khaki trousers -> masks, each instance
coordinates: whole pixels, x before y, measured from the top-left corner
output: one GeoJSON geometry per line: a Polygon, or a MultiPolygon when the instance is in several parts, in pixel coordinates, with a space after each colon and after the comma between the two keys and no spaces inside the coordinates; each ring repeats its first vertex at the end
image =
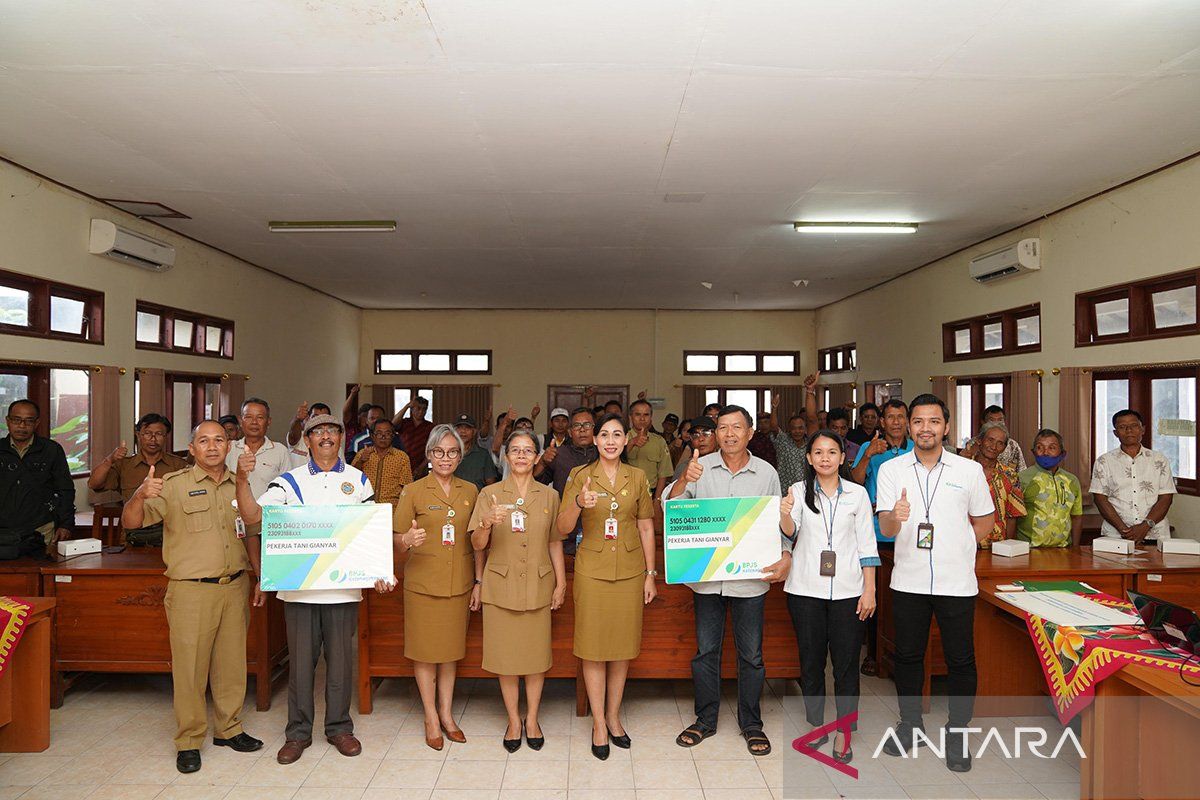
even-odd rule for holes
{"type": "Polygon", "coordinates": [[[244,574],[225,585],[177,580],[170,581],[165,598],[165,607],[169,626],[177,733],[175,740],[177,750],[200,749],[207,732],[206,689],[211,686],[214,710],[214,737],[230,738],[243,731],[240,715],[245,700],[247,677],[247,634],[249,621],[248,598],[250,583],[248,576],[244,574]]]}

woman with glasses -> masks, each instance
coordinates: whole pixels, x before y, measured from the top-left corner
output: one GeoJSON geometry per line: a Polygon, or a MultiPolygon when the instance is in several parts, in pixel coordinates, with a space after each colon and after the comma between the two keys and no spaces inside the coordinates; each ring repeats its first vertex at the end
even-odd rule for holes
{"type": "Polygon", "coordinates": [[[545,740],[538,718],[545,675],[552,663],[551,634],[551,612],[562,606],[565,598],[566,578],[562,539],[555,526],[560,501],[555,491],[533,479],[533,468],[539,457],[539,437],[530,431],[514,431],[508,438],[503,449],[510,473],[505,480],[482,489],[470,521],[471,539],[477,552],[487,554],[482,586],[483,622],[483,669],[498,675],[509,724],[501,742],[509,753],[520,748],[523,736],[533,750],[541,750],[545,740]],[[519,715],[519,689],[521,676],[525,678],[527,713],[523,721],[519,715]]]}
{"type": "Polygon", "coordinates": [[[654,511],[644,472],[621,461],[628,435],[622,416],[607,413],[597,422],[595,438],[600,460],[574,470],[565,488],[557,522],[559,535],[569,535],[582,519],[582,536],[575,559],[573,593],[575,610],[574,655],[580,658],[593,721],[592,754],[601,761],[609,758],[609,741],[626,750],[632,745],[619,716],[629,662],[640,654],[643,610],[656,596],[654,511]]]}
{"type": "Polygon", "coordinates": [[[453,427],[443,424],[432,428],[425,451],[431,470],[425,477],[404,487],[395,510],[393,524],[398,552],[410,553],[404,570],[404,636],[405,656],[414,662],[414,672],[424,711],[426,745],[438,751],[445,745],[442,735],[459,744],[467,740],[451,717],[457,663],[465,656],[469,611],[479,610],[483,555],[475,551],[467,531],[478,492],[476,486],[453,475],[461,460],[463,444],[453,427]]]}
{"type": "Polygon", "coordinates": [[[393,446],[394,428],[392,421],[381,417],[370,424],[370,441],[355,455],[352,465],[368,476],[375,490],[375,501],[381,503],[390,503],[394,508],[404,486],[413,482],[410,459],[404,451],[393,446]]]}

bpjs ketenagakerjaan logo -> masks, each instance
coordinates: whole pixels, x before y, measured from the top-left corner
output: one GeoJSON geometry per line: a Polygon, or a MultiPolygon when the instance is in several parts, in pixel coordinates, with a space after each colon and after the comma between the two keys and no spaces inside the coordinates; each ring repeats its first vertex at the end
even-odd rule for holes
{"type": "MultiPolygon", "coordinates": [[[[959,736],[966,736],[967,750],[976,760],[986,753],[999,754],[1010,760],[1023,758],[1056,759],[1065,748],[1072,747],[1081,760],[1087,757],[1079,739],[1070,727],[1063,728],[1061,732],[1052,733],[1040,726],[1019,726],[1009,732],[993,727],[945,727],[934,737],[919,729],[913,729],[911,741],[903,741],[894,727],[888,726],[877,739],[871,758],[878,758],[886,744],[891,741],[904,759],[935,758],[939,760],[945,759],[948,739],[957,742],[959,736]]],[[[857,768],[839,762],[829,755],[818,750],[811,744],[837,731],[841,732],[847,744],[851,741],[851,731],[858,721],[858,711],[852,713],[811,731],[792,741],[792,749],[857,780],[859,774],[857,768]]]]}

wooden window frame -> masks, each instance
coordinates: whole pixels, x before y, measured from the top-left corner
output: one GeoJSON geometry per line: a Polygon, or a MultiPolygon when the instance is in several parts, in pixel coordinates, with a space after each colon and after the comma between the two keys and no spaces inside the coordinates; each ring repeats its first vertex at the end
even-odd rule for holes
{"type": "Polygon", "coordinates": [[[135,311],[135,348],[161,352],[178,353],[230,360],[234,359],[235,329],[234,321],[145,301],[137,300],[135,311]],[[157,315],[160,321],[159,330],[159,339],[157,343],[138,341],[136,337],[136,316],[138,312],[157,315]],[[193,327],[190,347],[174,347],[174,328],[176,320],[190,322],[193,327]],[[209,326],[221,328],[222,334],[222,343],[220,353],[206,350],[206,333],[209,326]]]}
{"type": "Polygon", "coordinates": [[[724,377],[751,376],[755,377],[768,376],[801,375],[801,361],[799,351],[769,350],[731,350],[727,351],[711,350],[684,350],[683,355],[683,374],[687,376],[720,376],[724,377]],[[763,371],[763,356],[791,356],[794,360],[794,368],[791,372],[763,371]],[[696,371],[688,369],[688,356],[716,356],[718,360],[718,369],[714,371],[696,371]],[[755,356],[755,369],[751,371],[736,370],[732,372],[726,368],[726,359],[730,356],[755,356]]]}
{"type": "MultiPolygon", "coordinates": [[[[27,397],[38,405],[40,415],[35,435],[45,438],[50,438],[51,408],[51,392],[50,385],[51,371],[56,369],[69,370],[82,370],[88,374],[89,386],[94,370],[88,365],[61,363],[40,363],[0,361],[0,372],[7,374],[21,374],[27,377],[29,385],[27,397]]],[[[84,471],[71,473],[73,479],[85,479],[91,475],[90,465],[92,462],[91,439],[89,435],[88,451],[84,461],[88,466],[84,471]]],[[[89,431],[93,420],[89,397],[88,419],[89,431]]],[[[14,398],[4,404],[0,411],[6,414],[8,404],[20,398],[14,398]]]]}
{"type": "Polygon", "coordinates": [[[836,374],[848,372],[855,372],[857,368],[857,348],[855,342],[819,349],[818,353],[817,368],[824,374],[836,374]],[[836,356],[840,351],[843,356],[843,363],[847,365],[840,368],[836,368],[836,356]]]}
{"type": "Polygon", "coordinates": [[[900,384],[901,389],[900,398],[903,400],[904,393],[903,388],[903,381],[900,377],[895,379],[889,379],[870,381],[865,381],[864,388],[863,402],[860,406],[869,402],[878,406],[882,415],[882,410],[883,404],[876,401],[875,396],[877,387],[895,384],[900,384]]]}
{"type": "MultiPolygon", "coordinates": [[[[172,437],[179,426],[179,422],[174,417],[174,397],[175,383],[189,383],[191,387],[191,418],[186,425],[186,430],[192,430],[195,426],[209,418],[204,413],[205,387],[215,383],[218,387],[218,398],[223,375],[217,374],[207,374],[175,371],[164,373],[165,413],[172,423],[172,437]]],[[[171,450],[177,455],[187,454],[186,448],[181,450],[171,450]]],[[[220,415],[218,410],[211,418],[216,420],[220,415]]],[[[240,416],[240,408],[231,412],[240,416]]]]}
{"type": "MultiPolygon", "coordinates": [[[[1008,399],[1011,395],[1012,378],[1010,373],[956,377],[955,386],[971,385],[972,389],[971,425],[973,430],[977,431],[981,424],[980,420],[984,409],[986,408],[984,387],[990,383],[1002,383],[1002,393],[1003,399],[1000,405],[1005,408],[1008,399]]],[[[957,404],[957,396],[947,399],[947,405],[957,404]]]]}
{"type": "Polygon", "coordinates": [[[378,349],[374,351],[374,369],[376,375],[449,375],[480,376],[491,375],[493,371],[493,351],[480,349],[458,350],[424,348],[426,349],[378,349]],[[420,355],[448,355],[450,359],[450,370],[423,370],[417,368],[420,355]],[[383,356],[408,355],[412,358],[413,370],[383,370],[381,366],[383,356]],[[477,356],[486,356],[488,362],[486,371],[470,370],[461,370],[457,368],[457,358],[464,355],[477,356]]]}
{"type": "Polygon", "coordinates": [[[104,345],[104,292],[7,271],[0,269],[0,285],[28,292],[30,296],[28,310],[29,325],[25,326],[4,323],[0,323],[0,333],[23,336],[34,336],[38,338],[104,345]],[[79,334],[51,330],[51,297],[60,297],[84,302],[84,331],[79,334]]]}
{"type": "Polygon", "coordinates": [[[942,327],[943,362],[971,360],[1010,355],[1041,352],[1041,336],[1040,301],[1022,306],[944,323],[942,327]],[[1038,343],[1031,345],[1017,346],[1017,321],[1036,315],[1039,320],[1039,330],[1038,343]],[[997,322],[1001,323],[1001,348],[984,351],[984,327],[997,322]],[[970,330],[970,352],[961,354],[955,352],[955,335],[960,330],[970,330]]]}
{"type": "MultiPolygon", "coordinates": [[[[1093,390],[1092,399],[1090,436],[1092,443],[1096,441],[1097,429],[1095,390],[1095,381],[1110,380],[1127,380],[1129,388],[1129,402],[1127,407],[1140,413],[1143,417],[1145,429],[1142,444],[1146,449],[1151,449],[1152,431],[1155,424],[1152,399],[1152,381],[1156,379],[1196,378],[1197,408],[1200,409],[1200,367],[1151,367],[1113,370],[1095,369],[1091,372],[1093,390]]],[[[1200,480],[1174,477],[1178,494],[1200,497],[1200,480]]],[[[1098,458],[1102,453],[1093,453],[1093,459],[1098,458]]],[[[1106,425],[1110,424],[1110,420],[1105,420],[1106,425]]]]}
{"type": "Polygon", "coordinates": [[[1118,342],[1133,342],[1200,334],[1200,313],[1193,324],[1159,328],[1154,324],[1153,295],[1158,292],[1194,286],[1200,299],[1200,267],[1124,284],[1118,284],[1075,294],[1075,343],[1078,348],[1118,342]],[[1129,298],[1129,330],[1123,333],[1102,335],[1097,333],[1095,310],[1097,304],[1121,298],[1129,298]]]}

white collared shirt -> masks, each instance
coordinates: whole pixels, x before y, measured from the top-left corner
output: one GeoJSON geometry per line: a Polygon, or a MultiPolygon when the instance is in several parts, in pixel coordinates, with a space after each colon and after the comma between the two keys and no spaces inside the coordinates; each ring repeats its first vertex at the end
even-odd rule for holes
{"type": "Polygon", "coordinates": [[[975,566],[978,545],[970,519],[994,513],[995,508],[982,467],[976,462],[945,451],[931,471],[918,461],[915,449],[883,463],[877,478],[876,509],[879,513],[891,511],[905,489],[911,509],[909,519],[903,523],[895,540],[895,564],[890,582],[893,590],[925,595],[973,596],[978,593],[975,566]],[[933,549],[925,550],[917,548],[917,526],[925,521],[934,524],[933,549]]]}
{"type": "MultiPolygon", "coordinates": [[[[340,459],[329,472],[320,471],[311,461],[304,466],[284,472],[271,482],[257,501],[260,506],[279,505],[340,505],[373,502],[374,490],[367,476],[359,470],[340,459]]],[[[361,589],[330,589],[326,590],[281,591],[276,593],[282,601],[321,604],[356,602],[361,600],[361,589]]]]}
{"type": "Polygon", "coordinates": [[[838,600],[861,596],[864,584],[862,567],[880,566],[874,529],[872,508],[868,494],[862,486],[842,480],[834,497],[826,496],[818,484],[814,497],[819,511],[815,512],[805,503],[805,482],[795,483],[790,490],[794,503],[791,515],[796,530],[791,570],[783,588],[787,593],[830,600],[838,600]],[[831,550],[836,553],[835,576],[824,577],[820,575],[821,552],[831,550]]]}
{"type": "MultiPolygon", "coordinates": [[[[1107,497],[1114,510],[1126,524],[1132,526],[1145,519],[1151,508],[1163,494],[1176,494],[1176,488],[1170,463],[1162,453],[1142,447],[1136,457],[1131,457],[1119,448],[1103,454],[1096,459],[1093,468],[1090,491],[1107,497]]],[[[1171,537],[1168,521],[1166,516],[1154,526],[1149,535],[1156,539],[1166,539],[1171,537]]],[[[1100,530],[1102,536],[1120,538],[1121,534],[1105,519],[1100,530]]]]}
{"type": "MultiPolygon", "coordinates": [[[[257,497],[266,491],[268,484],[280,475],[293,468],[291,454],[285,445],[266,438],[255,454],[255,469],[249,474],[249,482],[253,495],[257,497]]],[[[231,442],[226,461],[227,468],[236,474],[238,458],[246,451],[246,443],[244,438],[231,442]]]]}

